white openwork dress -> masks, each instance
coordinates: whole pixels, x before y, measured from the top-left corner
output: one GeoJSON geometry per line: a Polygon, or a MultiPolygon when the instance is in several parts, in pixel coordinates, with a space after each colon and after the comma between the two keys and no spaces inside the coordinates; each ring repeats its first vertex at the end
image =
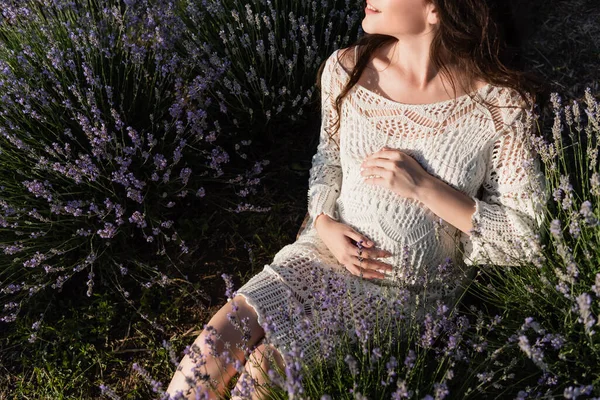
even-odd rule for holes
{"type": "Polygon", "coordinates": [[[338,56],[341,50],[336,50],[326,61],[321,80],[322,121],[319,144],[310,169],[308,197],[309,222],[296,241],[283,247],[263,269],[237,290],[256,311],[261,325],[268,321],[273,333],[266,338],[281,351],[289,351],[294,340],[308,364],[327,353],[323,346],[336,337],[322,336],[323,322],[315,319],[315,298],[336,287],[334,280],[345,283],[349,289],[352,306],[347,303],[330,306],[351,310],[349,332],[362,321],[373,321],[376,315],[373,296],[388,297],[401,293],[408,313],[424,306],[412,316],[423,316],[427,307],[435,307],[437,299],[451,305],[463,283],[471,277],[475,264],[513,265],[535,253],[537,232],[543,221],[542,208],[546,201],[546,185],[537,155],[527,140],[530,133],[527,114],[520,106],[519,95],[511,89],[488,85],[469,95],[430,104],[405,104],[390,100],[356,84],[342,102],[340,127],[333,140],[328,139],[337,117],[334,101],[350,77],[338,56]],[[359,169],[364,158],[381,149],[384,145],[404,152],[416,159],[427,172],[469,196],[475,201],[472,235],[468,235],[442,220],[418,201],[401,197],[388,189],[364,182],[359,169]],[[394,266],[395,270],[382,280],[368,280],[352,274],[336,260],[314,229],[314,218],[322,213],[349,225],[372,240],[376,247],[392,252],[392,257],[378,259],[394,266]],[[482,104],[477,98],[488,101],[491,105],[482,104]],[[290,311],[282,314],[282,307],[290,311]]]}

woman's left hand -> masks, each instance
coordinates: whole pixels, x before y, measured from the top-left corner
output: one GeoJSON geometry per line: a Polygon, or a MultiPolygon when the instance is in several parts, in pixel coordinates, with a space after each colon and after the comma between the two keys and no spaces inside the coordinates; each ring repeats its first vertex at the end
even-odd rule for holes
{"type": "Polygon", "coordinates": [[[361,165],[361,173],[365,183],[377,185],[388,188],[402,197],[419,200],[420,189],[433,176],[426,172],[415,159],[400,150],[385,147],[380,150],[368,156],[361,165]]]}

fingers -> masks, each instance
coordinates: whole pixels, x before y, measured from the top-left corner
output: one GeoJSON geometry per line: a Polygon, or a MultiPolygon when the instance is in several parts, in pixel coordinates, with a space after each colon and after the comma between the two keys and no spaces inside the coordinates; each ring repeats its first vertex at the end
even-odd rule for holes
{"type": "MultiPolygon", "coordinates": [[[[365,259],[372,259],[388,257],[393,254],[382,249],[377,248],[373,247],[374,248],[361,248],[361,256],[365,259]]],[[[347,252],[352,255],[358,255],[357,248],[355,245],[348,245],[347,252]]]]}
{"type": "Polygon", "coordinates": [[[384,274],[362,267],[361,267],[358,262],[355,264],[344,265],[351,273],[357,276],[361,276],[366,279],[382,279],[386,276],[384,274]]]}
{"type": "Polygon", "coordinates": [[[366,237],[358,233],[352,229],[348,229],[345,235],[357,243],[348,243],[347,248],[347,254],[349,254],[343,264],[351,273],[358,276],[362,276],[367,279],[382,279],[387,276],[381,272],[385,271],[389,272],[393,271],[393,266],[389,264],[376,260],[376,258],[388,257],[392,255],[390,252],[374,247],[374,243],[366,237]],[[361,246],[356,245],[360,242],[361,246]]]}
{"type": "MultiPolygon", "coordinates": [[[[349,229],[346,233],[346,235],[356,242],[362,241],[362,245],[371,247],[374,243],[370,240],[364,236],[358,233],[351,229],[349,229]]],[[[355,249],[357,247],[353,246],[351,246],[355,249]]]]}
{"type": "Polygon", "coordinates": [[[382,272],[393,272],[393,266],[389,264],[369,258],[363,257],[362,261],[359,259],[360,255],[354,254],[344,265],[349,271],[355,275],[363,277],[367,279],[373,279],[371,278],[382,279],[387,276],[382,272]]]}
{"type": "Polygon", "coordinates": [[[361,264],[357,256],[357,261],[359,262],[363,269],[366,268],[373,270],[382,271],[392,272],[393,270],[393,266],[387,263],[373,259],[367,258],[363,258],[363,260],[361,264]]]}
{"type": "Polygon", "coordinates": [[[363,248],[361,252],[364,259],[368,258],[371,259],[390,257],[393,254],[389,252],[382,249],[377,248],[373,247],[374,248],[363,248]]]}

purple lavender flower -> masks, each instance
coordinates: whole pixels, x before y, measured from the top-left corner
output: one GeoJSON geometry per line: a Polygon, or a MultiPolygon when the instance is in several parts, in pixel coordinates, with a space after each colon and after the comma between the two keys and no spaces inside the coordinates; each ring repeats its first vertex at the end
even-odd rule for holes
{"type": "Polygon", "coordinates": [[[393,379],[397,376],[396,369],[398,366],[398,362],[396,358],[394,356],[390,356],[390,358],[386,365],[387,376],[386,380],[382,380],[381,383],[384,387],[392,383],[393,379]]]}
{"type": "Polygon", "coordinates": [[[356,376],[358,373],[358,363],[356,359],[351,355],[347,354],[344,359],[352,375],[352,376],[356,376]]]}
{"type": "Polygon", "coordinates": [[[134,223],[140,228],[144,228],[148,225],[147,224],[144,219],[145,219],[145,215],[139,212],[140,211],[135,211],[131,216],[128,221],[134,223]]]}
{"type": "Polygon", "coordinates": [[[223,273],[221,276],[224,280],[226,284],[226,295],[228,299],[233,299],[231,298],[235,297],[236,293],[234,290],[234,283],[232,278],[230,275],[223,273]]]}
{"type": "Polygon", "coordinates": [[[587,200],[581,204],[581,207],[579,212],[583,217],[587,226],[591,227],[595,227],[599,225],[600,223],[598,219],[595,215],[592,208],[591,203],[587,200]]]}
{"type": "Polygon", "coordinates": [[[541,340],[541,342],[549,342],[553,349],[557,350],[561,349],[566,342],[565,338],[562,335],[558,334],[546,334],[541,340]]]}
{"type": "Polygon", "coordinates": [[[581,229],[579,223],[577,214],[573,213],[571,221],[569,225],[569,232],[573,237],[575,239],[579,238],[579,237],[581,233],[581,229]]]}
{"type": "Polygon", "coordinates": [[[16,244],[14,245],[6,245],[4,248],[4,254],[8,255],[12,255],[24,250],[24,246],[21,244],[16,244]]]}
{"type": "Polygon", "coordinates": [[[100,384],[99,387],[101,391],[102,394],[109,397],[111,399],[116,400],[120,400],[120,397],[115,393],[113,389],[108,386],[104,384],[100,384]]]}
{"type": "Polygon", "coordinates": [[[24,181],[23,184],[36,198],[39,197],[45,198],[49,202],[53,201],[53,197],[49,190],[45,187],[50,185],[46,180],[44,183],[34,180],[32,181],[24,181]]]}
{"type": "Polygon", "coordinates": [[[392,400],[400,400],[406,398],[411,398],[413,394],[413,390],[408,390],[405,381],[399,379],[397,382],[397,389],[391,396],[392,400]]]}
{"type": "Polygon", "coordinates": [[[543,360],[544,356],[543,351],[536,345],[531,346],[528,339],[526,335],[520,335],[518,339],[519,339],[519,346],[524,353],[540,368],[545,371],[548,368],[543,360]]]}
{"type": "Polygon", "coordinates": [[[91,270],[88,275],[88,279],[87,283],[88,289],[86,293],[87,297],[91,297],[92,293],[92,288],[94,284],[93,280],[94,274],[91,270]]]}
{"type": "Polygon", "coordinates": [[[407,371],[409,371],[413,368],[415,364],[416,356],[415,352],[411,349],[410,348],[406,357],[405,356],[404,364],[407,368],[407,371]]]}
{"type": "Polygon", "coordinates": [[[425,328],[424,332],[421,337],[421,344],[425,347],[431,347],[434,343],[439,334],[442,327],[441,325],[441,321],[436,321],[430,313],[427,313],[424,320],[424,324],[425,328]]]}
{"type": "Polygon", "coordinates": [[[32,258],[23,262],[23,266],[27,268],[34,268],[40,265],[40,263],[47,259],[47,256],[36,251],[32,258]]]}
{"type": "Polygon", "coordinates": [[[595,323],[596,321],[592,314],[591,309],[592,300],[590,295],[586,293],[583,293],[576,298],[578,307],[579,316],[578,321],[584,324],[584,327],[587,334],[592,335],[596,332],[590,329],[595,323]]]}
{"type": "Polygon", "coordinates": [[[173,226],[174,222],[175,221],[169,220],[165,221],[162,221],[160,225],[162,228],[169,229],[173,226]]]}
{"type": "Polygon", "coordinates": [[[189,178],[192,172],[192,170],[191,169],[186,167],[187,168],[183,168],[180,173],[180,177],[182,180],[184,185],[187,185],[189,178]]]}
{"type": "Polygon", "coordinates": [[[167,166],[167,161],[165,157],[161,154],[155,154],[154,157],[154,163],[158,171],[160,171],[164,170],[167,166]]]}
{"type": "Polygon", "coordinates": [[[591,192],[592,194],[596,196],[600,196],[600,175],[598,172],[594,172],[590,178],[591,192]]]}
{"type": "Polygon", "coordinates": [[[182,151],[185,147],[187,142],[185,139],[181,139],[178,146],[175,149],[173,153],[173,164],[177,164],[180,160],[182,156],[182,151]]]}
{"type": "Polygon", "coordinates": [[[302,365],[301,361],[304,355],[295,340],[291,345],[291,350],[284,354],[285,362],[286,366],[285,370],[286,376],[286,388],[289,398],[294,398],[298,397],[304,393],[304,389],[302,385],[302,365]]]}
{"type": "Polygon", "coordinates": [[[10,302],[5,304],[4,305],[4,311],[9,310],[11,310],[18,307],[19,305],[18,303],[14,302],[10,302]]]}
{"type": "Polygon", "coordinates": [[[257,385],[257,381],[250,376],[249,374],[244,371],[240,375],[238,379],[235,387],[232,393],[232,397],[251,398],[253,393],[255,393],[257,385]]]}
{"type": "Polygon", "coordinates": [[[445,398],[450,393],[446,383],[444,382],[440,382],[442,383],[434,383],[434,395],[435,400],[441,400],[445,398]]]}
{"type": "Polygon", "coordinates": [[[104,224],[104,228],[100,230],[97,231],[97,233],[100,237],[105,239],[112,238],[116,235],[116,230],[115,226],[111,223],[106,223],[104,224]]]}
{"type": "Polygon", "coordinates": [[[561,238],[562,237],[561,224],[560,220],[556,219],[555,219],[551,221],[551,223],[550,230],[553,236],[557,239],[561,238]]]}
{"type": "Polygon", "coordinates": [[[494,374],[495,373],[486,371],[486,372],[479,373],[476,375],[479,382],[483,383],[487,383],[492,382],[494,375],[494,374]]]}
{"type": "Polygon", "coordinates": [[[595,277],[595,282],[592,286],[591,288],[597,297],[600,297],[600,273],[597,273],[595,277]]]}
{"type": "Polygon", "coordinates": [[[32,325],[31,329],[35,330],[36,331],[40,329],[41,323],[43,318],[42,317],[42,313],[39,320],[34,322],[32,325]]]}
{"type": "Polygon", "coordinates": [[[566,388],[565,389],[563,394],[566,399],[575,399],[580,396],[583,395],[590,395],[593,389],[593,385],[582,385],[578,387],[576,387],[570,386],[566,388]]]}
{"type": "Polygon", "coordinates": [[[162,386],[162,383],[153,379],[150,375],[143,367],[136,363],[133,363],[132,367],[134,371],[135,371],[143,377],[152,387],[153,392],[158,393],[162,386]]]}
{"type": "Polygon", "coordinates": [[[528,397],[529,393],[529,392],[521,390],[518,393],[516,398],[514,399],[517,400],[524,400],[528,397]]]}

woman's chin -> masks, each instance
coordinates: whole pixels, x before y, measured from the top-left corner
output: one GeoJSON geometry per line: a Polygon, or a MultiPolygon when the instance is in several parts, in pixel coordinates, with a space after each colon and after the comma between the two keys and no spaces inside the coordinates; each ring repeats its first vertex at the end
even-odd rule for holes
{"type": "Polygon", "coordinates": [[[372,22],[367,22],[365,21],[369,18],[368,14],[363,20],[362,24],[361,24],[363,32],[370,34],[375,34],[379,33],[377,30],[372,22]]]}

